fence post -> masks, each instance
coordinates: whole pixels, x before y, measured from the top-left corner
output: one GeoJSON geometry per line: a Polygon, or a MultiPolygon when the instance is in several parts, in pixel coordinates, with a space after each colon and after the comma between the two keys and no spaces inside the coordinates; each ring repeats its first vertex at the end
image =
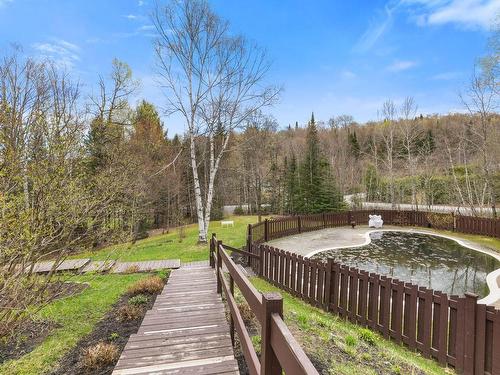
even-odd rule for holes
{"type": "Polygon", "coordinates": [[[271,346],[271,326],[272,322],[271,320],[272,314],[276,313],[282,316],[283,314],[283,301],[281,295],[278,293],[264,293],[262,301],[263,315],[263,320],[261,330],[261,375],[282,375],[282,369],[276,356],[271,346]]]}
{"type": "Polygon", "coordinates": [[[251,252],[252,248],[252,225],[250,224],[248,224],[247,231],[247,251],[250,252],[251,252]]]}
{"type": "Polygon", "coordinates": [[[265,259],[264,249],[263,245],[258,245],[259,259],[259,276],[262,277],[263,277],[264,273],[265,259]]]}
{"type": "Polygon", "coordinates": [[[328,258],[326,267],[325,280],[325,299],[324,306],[326,311],[330,311],[331,291],[332,276],[332,272],[333,264],[334,262],[332,258],[328,258]]]}
{"type": "MultiPolygon", "coordinates": [[[[233,347],[235,344],[235,338],[234,334],[235,332],[233,315],[231,314],[229,314],[230,318],[230,334],[231,340],[233,347]]],[[[233,297],[234,297],[234,280],[230,272],[229,273],[229,278],[230,292],[233,297]]]]}
{"type": "Polygon", "coordinates": [[[264,240],[266,243],[269,239],[268,221],[268,220],[269,219],[265,219],[264,222],[264,240]]]}
{"type": "Polygon", "coordinates": [[[218,240],[216,245],[217,263],[216,271],[217,285],[217,292],[218,294],[222,294],[222,287],[221,280],[222,274],[221,276],[222,260],[220,250],[221,245],[222,247],[222,241],[218,240]]]}
{"type": "Polygon", "coordinates": [[[476,320],[477,302],[478,296],[474,294],[470,293],[465,293],[465,304],[464,329],[464,335],[465,339],[464,348],[464,370],[463,372],[465,375],[474,374],[475,362],[475,355],[476,325],[476,320]]]}
{"type": "Polygon", "coordinates": [[[325,213],[322,213],[323,228],[326,228],[326,222],[325,213]]]}
{"type": "Polygon", "coordinates": [[[211,267],[213,268],[215,267],[214,254],[215,248],[214,250],[215,244],[215,240],[216,234],[212,232],[212,236],[210,242],[210,251],[209,262],[211,267]]]}
{"type": "Polygon", "coordinates": [[[302,232],[301,217],[299,214],[297,218],[298,232],[300,233],[302,232]]]}

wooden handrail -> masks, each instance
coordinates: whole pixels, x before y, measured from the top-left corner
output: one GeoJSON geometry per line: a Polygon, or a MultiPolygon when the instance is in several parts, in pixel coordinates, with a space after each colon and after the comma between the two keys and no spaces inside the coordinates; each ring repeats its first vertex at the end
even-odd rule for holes
{"type": "Polygon", "coordinates": [[[234,338],[234,330],[238,333],[243,353],[251,375],[282,375],[282,368],[289,374],[304,374],[319,375],[305,353],[290,332],[282,318],[283,301],[281,295],[277,293],[262,294],[255,288],[226,252],[226,248],[232,248],[218,241],[214,233],[210,241],[210,263],[216,270],[218,292],[225,295],[229,307],[230,317],[231,337],[234,338]],[[235,283],[261,325],[261,355],[260,362],[256,353],[240,312],[234,298],[234,283],[235,283]],[[229,279],[229,286],[224,275],[223,267],[227,268],[229,279]]]}

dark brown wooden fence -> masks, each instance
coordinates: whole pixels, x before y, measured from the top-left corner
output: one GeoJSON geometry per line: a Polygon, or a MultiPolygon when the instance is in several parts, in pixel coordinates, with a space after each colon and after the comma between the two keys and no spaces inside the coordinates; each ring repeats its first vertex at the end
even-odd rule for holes
{"type": "Polygon", "coordinates": [[[484,235],[500,238],[500,219],[482,218],[441,213],[435,213],[419,211],[373,210],[352,211],[309,215],[298,215],[268,220],[248,226],[247,246],[250,251],[252,244],[266,242],[270,240],[304,232],[326,228],[350,225],[352,221],[358,224],[368,224],[369,214],[381,214],[385,225],[415,226],[456,231],[462,233],[484,235]]]}
{"type": "Polygon", "coordinates": [[[255,246],[259,253],[260,260],[258,269],[259,275],[273,284],[311,304],[341,316],[353,322],[370,328],[381,333],[384,337],[417,350],[426,357],[435,359],[443,365],[451,365],[459,372],[466,374],[479,374],[500,375],[500,310],[496,310],[492,307],[477,303],[477,295],[468,294],[463,297],[451,296],[415,285],[342,265],[331,260],[327,263],[309,259],[262,244],[255,246]]]}
{"type": "Polygon", "coordinates": [[[281,295],[277,293],[259,293],[226,252],[227,247],[231,250],[247,256],[252,260],[256,257],[244,251],[226,246],[220,241],[213,235],[210,242],[210,265],[216,269],[217,281],[217,292],[224,294],[229,307],[231,336],[234,346],[234,333],[237,332],[246,363],[251,375],[281,375],[283,370],[288,374],[304,374],[319,375],[307,356],[294,338],[283,320],[283,301],[281,295]],[[259,360],[234,297],[234,287],[235,283],[261,325],[261,355],[259,360]],[[228,280],[226,279],[224,269],[227,270],[228,280]]]}
{"type": "Polygon", "coordinates": [[[415,285],[331,262],[326,263],[309,259],[262,244],[273,239],[319,229],[357,224],[368,224],[369,214],[381,214],[385,225],[417,226],[455,231],[462,233],[484,235],[500,238],[500,220],[440,213],[388,210],[362,210],[333,213],[292,216],[263,221],[248,227],[247,246],[248,262],[259,275],[273,284],[311,304],[341,316],[379,332],[384,336],[421,352],[424,356],[438,360],[441,364],[453,366],[457,371],[465,374],[500,375],[500,311],[492,307],[477,303],[477,296],[470,294],[461,297],[451,296],[415,285]]]}

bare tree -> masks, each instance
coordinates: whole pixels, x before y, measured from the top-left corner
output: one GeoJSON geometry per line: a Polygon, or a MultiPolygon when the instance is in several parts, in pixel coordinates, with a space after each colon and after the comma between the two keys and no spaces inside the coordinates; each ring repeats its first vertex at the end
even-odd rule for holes
{"type": "Polygon", "coordinates": [[[404,155],[409,174],[411,177],[411,183],[412,205],[418,209],[417,194],[417,182],[416,178],[417,174],[418,153],[416,149],[416,143],[421,135],[421,128],[415,118],[418,106],[416,104],[413,97],[406,97],[401,105],[400,112],[401,118],[397,125],[402,139],[404,155]]]}
{"type": "Polygon", "coordinates": [[[380,128],[380,134],[383,142],[385,157],[383,161],[387,170],[389,179],[389,195],[392,208],[395,208],[395,202],[394,171],[395,168],[394,163],[395,139],[396,135],[395,121],[396,117],[396,106],[392,100],[388,100],[383,103],[382,111],[383,123],[380,128]]]}
{"type": "Polygon", "coordinates": [[[484,181],[490,206],[492,210],[493,217],[497,218],[495,190],[493,180],[493,173],[495,166],[495,161],[494,156],[498,146],[498,138],[499,132],[493,118],[499,105],[499,100],[495,76],[491,70],[483,70],[483,72],[479,72],[475,69],[469,85],[465,93],[461,94],[460,98],[463,104],[471,116],[471,121],[466,125],[468,132],[465,140],[477,153],[479,157],[478,161],[484,181]]]}
{"type": "Polygon", "coordinates": [[[206,242],[214,192],[215,180],[222,156],[226,151],[232,131],[240,126],[254,113],[263,107],[270,105],[277,97],[280,90],[275,87],[263,87],[263,80],[269,68],[264,51],[239,36],[231,36],[228,23],[214,14],[206,1],[184,0],[171,2],[165,6],[158,6],[153,15],[153,21],[159,36],[156,42],[156,52],[162,87],[167,91],[168,113],[179,112],[184,118],[190,146],[190,153],[200,242],[206,242]],[[198,168],[200,162],[197,150],[197,140],[201,137],[208,137],[208,184],[202,192],[198,168]],[[216,148],[215,139],[216,133],[222,136],[222,142],[216,148]]]}

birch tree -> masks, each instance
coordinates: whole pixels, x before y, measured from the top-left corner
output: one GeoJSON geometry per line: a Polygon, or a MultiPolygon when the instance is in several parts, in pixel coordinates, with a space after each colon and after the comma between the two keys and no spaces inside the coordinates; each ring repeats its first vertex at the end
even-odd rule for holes
{"type": "Polygon", "coordinates": [[[264,78],[269,68],[265,52],[256,46],[251,44],[241,36],[235,36],[230,32],[228,22],[218,17],[211,9],[206,1],[185,0],[172,2],[165,6],[158,6],[153,14],[153,20],[158,36],[155,47],[161,84],[167,99],[167,113],[180,113],[185,122],[193,180],[200,243],[206,242],[214,193],[215,181],[221,160],[227,148],[231,134],[235,129],[243,125],[247,119],[260,109],[273,103],[276,99],[280,90],[276,87],[264,85],[264,78]],[[208,139],[208,182],[202,190],[198,168],[201,163],[197,147],[198,142],[208,139]],[[216,133],[221,143],[216,144],[216,133]]]}

